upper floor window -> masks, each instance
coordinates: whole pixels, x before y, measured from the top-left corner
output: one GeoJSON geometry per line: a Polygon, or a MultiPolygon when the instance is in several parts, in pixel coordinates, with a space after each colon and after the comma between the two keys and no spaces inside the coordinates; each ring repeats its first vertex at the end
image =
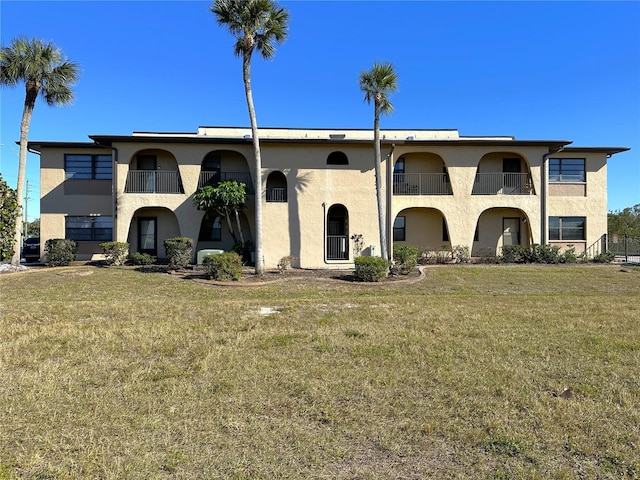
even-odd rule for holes
{"type": "Polygon", "coordinates": [[[87,179],[108,180],[112,180],[112,156],[107,154],[65,154],[64,159],[65,179],[87,179]]]}
{"type": "Polygon", "coordinates": [[[348,158],[345,153],[344,153],[340,151],[335,151],[330,154],[327,158],[327,165],[348,165],[348,158]]]}
{"type": "Polygon", "coordinates": [[[400,158],[395,162],[393,174],[404,174],[405,172],[405,162],[404,158],[400,158]]]}
{"type": "Polygon", "coordinates": [[[549,182],[586,182],[585,165],[585,159],[569,158],[551,158],[549,161],[549,182]]]}
{"type": "Polygon", "coordinates": [[[586,221],[585,217],[549,217],[549,240],[569,241],[574,240],[585,240],[585,225],[586,221]]]}
{"type": "Polygon", "coordinates": [[[97,241],[104,242],[112,240],[113,222],[113,217],[109,216],[67,216],[65,219],[65,238],[77,241],[97,241]]]}
{"type": "Polygon", "coordinates": [[[277,202],[282,203],[287,202],[287,183],[286,176],[282,172],[274,171],[267,176],[266,189],[266,202],[277,202]]]}

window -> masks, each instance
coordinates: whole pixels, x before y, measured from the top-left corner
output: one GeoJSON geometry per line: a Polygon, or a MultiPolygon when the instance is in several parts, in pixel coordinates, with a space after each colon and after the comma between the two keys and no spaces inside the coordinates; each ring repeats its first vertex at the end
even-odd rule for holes
{"type": "Polygon", "coordinates": [[[287,203],[287,181],[285,176],[282,172],[274,171],[267,176],[266,189],[266,201],[268,202],[287,203]]]}
{"type": "Polygon", "coordinates": [[[393,241],[405,241],[406,236],[405,221],[405,216],[399,216],[394,220],[393,229],[393,241]]]}
{"type": "Polygon", "coordinates": [[[327,158],[327,165],[348,165],[348,158],[345,153],[339,151],[335,151],[330,154],[327,158]]]}
{"type": "Polygon", "coordinates": [[[442,219],[442,241],[447,242],[449,241],[449,234],[446,221],[444,217],[442,219]]]}
{"type": "Polygon", "coordinates": [[[394,166],[394,174],[404,174],[405,172],[405,162],[404,158],[399,158],[396,162],[394,166]]]}
{"type": "Polygon", "coordinates": [[[103,242],[108,241],[112,241],[113,219],[111,216],[69,216],[65,218],[65,238],[77,241],[98,241],[103,242]]]}
{"type": "Polygon", "coordinates": [[[586,182],[585,167],[585,159],[561,158],[563,159],[553,158],[549,160],[549,182],[586,182]]]}
{"type": "Polygon", "coordinates": [[[585,217],[549,217],[549,240],[558,240],[562,241],[579,240],[585,240],[585,227],[586,221],[585,217]]]}
{"type": "Polygon", "coordinates": [[[70,154],[65,154],[64,158],[65,172],[65,179],[85,179],[108,180],[112,179],[112,155],[70,154]]]}
{"type": "Polygon", "coordinates": [[[200,231],[199,236],[199,241],[221,241],[222,232],[221,225],[221,217],[214,214],[208,214],[204,218],[202,222],[200,231]]]}

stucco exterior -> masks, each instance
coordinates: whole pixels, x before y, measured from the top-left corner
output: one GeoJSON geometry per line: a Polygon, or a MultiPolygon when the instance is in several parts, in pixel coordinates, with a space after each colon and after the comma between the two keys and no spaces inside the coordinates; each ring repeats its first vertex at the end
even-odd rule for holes
{"type": "MultiPolygon", "coordinates": [[[[512,137],[461,137],[456,130],[386,130],[382,132],[382,180],[388,243],[394,244],[394,222],[403,216],[404,230],[396,229],[396,242],[432,251],[467,245],[474,256],[499,252],[503,244],[556,244],[564,248],[571,245],[579,254],[606,234],[606,158],[627,148],[607,147],[570,147],[570,141],[517,140],[512,137]],[[557,166],[563,157],[584,165],[584,181],[549,181],[549,159],[557,166]],[[549,227],[564,222],[581,224],[576,240],[549,238],[549,227]]],[[[234,178],[247,184],[247,205],[240,218],[245,238],[252,240],[255,223],[253,186],[254,162],[249,128],[200,127],[196,133],[135,133],[129,136],[90,135],[91,142],[30,142],[31,149],[41,153],[41,245],[49,238],[65,238],[86,232],[69,228],[77,218],[86,220],[88,240],[79,241],[79,259],[90,259],[100,255],[99,244],[109,232],[112,240],[129,242],[131,251],[146,251],[164,258],[163,240],[180,235],[195,239],[197,250],[212,248],[227,250],[234,248],[224,220],[217,223],[193,206],[192,197],[202,183],[234,178]],[[97,155],[104,163],[105,155],[111,156],[111,179],[95,178],[97,155]],[[87,162],[92,167],[73,174],[73,162],[64,158],[87,162]],[[92,228],[89,221],[101,216],[100,227],[112,222],[112,230],[92,228]],[[217,236],[202,230],[218,227],[217,236]]],[[[264,261],[267,268],[274,268],[283,256],[293,256],[294,265],[305,268],[345,268],[354,264],[353,234],[362,234],[366,246],[362,254],[380,253],[371,130],[261,129],[264,261]]]]}

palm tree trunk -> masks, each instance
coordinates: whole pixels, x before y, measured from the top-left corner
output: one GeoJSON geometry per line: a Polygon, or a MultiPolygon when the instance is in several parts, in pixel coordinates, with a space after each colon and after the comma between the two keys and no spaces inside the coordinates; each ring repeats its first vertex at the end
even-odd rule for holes
{"type": "Polygon", "coordinates": [[[255,161],[254,181],[255,201],[255,273],[261,276],[264,272],[264,263],[262,237],[262,189],[261,158],[258,131],[256,116],[253,102],[250,77],[250,70],[251,52],[245,52],[243,56],[243,77],[245,88],[246,99],[250,118],[255,161]]]}
{"type": "Polygon", "coordinates": [[[374,145],[375,167],[375,175],[376,191],[378,215],[379,232],[381,251],[381,258],[388,259],[385,218],[383,206],[382,181],[381,164],[381,155],[380,134],[379,119],[380,111],[379,102],[375,101],[374,110],[374,145]]]}
{"type": "Polygon", "coordinates": [[[22,233],[23,227],[22,214],[23,190],[26,167],[27,154],[28,134],[33,111],[38,92],[37,85],[32,81],[26,81],[26,94],[20,130],[19,166],[18,170],[17,187],[16,191],[17,195],[17,213],[14,246],[14,252],[11,261],[11,266],[19,266],[21,257],[22,233]]]}

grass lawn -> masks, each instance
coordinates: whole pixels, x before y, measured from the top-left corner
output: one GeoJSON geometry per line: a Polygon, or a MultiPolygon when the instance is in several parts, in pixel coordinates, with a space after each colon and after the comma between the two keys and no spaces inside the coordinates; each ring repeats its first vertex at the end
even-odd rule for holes
{"type": "Polygon", "coordinates": [[[106,479],[285,478],[368,479],[481,478],[567,479],[640,478],[640,269],[615,266],[491,266],[433,266],[422,281],[413,283],[361,284],[339,281],[294,280],[247,287],[211,286],[167,275],[120,268],[76,267],[0,275],[0,479],[102,478],[106,479]]]}

